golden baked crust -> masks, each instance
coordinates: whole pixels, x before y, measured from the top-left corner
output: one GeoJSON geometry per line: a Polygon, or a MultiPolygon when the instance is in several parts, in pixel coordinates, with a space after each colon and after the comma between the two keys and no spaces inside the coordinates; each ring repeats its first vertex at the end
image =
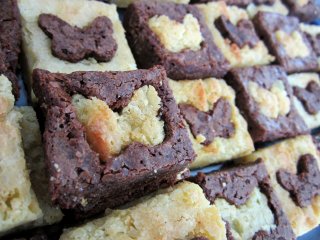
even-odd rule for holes
{"type": "Polygon", "coordinates": [[[15,110],[21,113],[22,117],[20,121],[20,131],[22,136],[23,148],[25,153],[25,157],[29,173],[32,186],[37,198],[40,207],[43,213],[43,217],[37,220],[33,225],[38,226],[51,224],[59,222],[62,219],[63,215],[60,209],[52,205],[50,197],[48,190],[49,189],[48,182],[49,180],[45,170],[44,153],[42,143],[42,139],[39,126],[37,119],[36,114],[32,107],[27,106],[23,107],[15,108],[15,110]]]}
{"type": "Polygon", "coordinates": [[[44,69],[54,72],[59,72],[68,73],[76,71],[101,71],[116,70],[123,71],[136,69],[135,61],[125,38],[124,30],[118,16],[115,5],[111,5],[96,1],[76,0],[19,0],[18,3],[21,14],[21,18],[23,30],[23,48],[26,56],[29,80],[29,88],[31,85],[31,78],[32,70],[36,68],[44,69]],[[38,25],[38,18],[41,13],[48,13],[56,15],[73,26],[83,27],[89,25],[96,17],[103,16],[107,16],[111,21],[113,25],[113,36],[117,43],[118,47],[114,57],[108,62],[102,62],[98,63],[95,59],[91,58],[83,60],[77,63],[72,63],[61,60],[53,56],[51,52],[51,41],[38,25]]]}
{"type": "Polygon", "coordinates": [[[254,153],[239,160],[242,162],[250,162],[254,161],[258,158],[262,158],[266,166],[271,179],[272,186],[275,191],[290,222],[296,236],[300,236],[317,226],[320,222],[320,196],[315,197],[312,201],[312,205],[304,208],[302,208],[296,205],[291,198],[288,191],[287,191],[280,186],[276,178],[276,173],[281,167],[292,173],[297,173],[297,163],[301,155],[310,154],[316,158],[319,166],[320,166],[320,158],[316,148],[310,135],[306,135],[286,140],[266,148],[259,150],[254,153]]]}
{"type": "MultiPolygon", "coordinates": [[[[126,7],[130,4],[134,2],[140,1],[138,0],[109,0],[108,2],[116,4],[119,7],[124,8],[126,7]]],[[[160,1],[167,2],[173,2],[175,3],[186,4],[190,2],[190,0],[162,0],[160,1]]],[[[153,0],[149,0],[147,1],[151,1],[153,0]]]]}
{"type": "Polygon", "coordinates": [[[251,48],[247,45],[241,48],[235,44],[225,39],[221,34],[216,27],[214,23],[215,20],[222,15],[226,17],[230,20],[232,24],[236,25],[240,20],[244,19],[248,20],[249,16],[245,10],[234,6],[227,6],[225,2],[222,1],[218,2],[211,2],[207,4],[201,4],[197,5],[203,14],[206,22],[213,35],[213,39],[215,43],[226,58],[230,63],[232,67],[245,67],[259,65],[263,65],[268,64],[274,60],[274,57],[270,55],[267,48],[264,43],[260,40],[255,47],[251,48]]]}
{"type": "Polygon", "coordinates": [[[153,86],[143,86],[143,87],[135,91],[131,100],[127,106],[119,113],[112,111],[105,102],[96,98],[87,99],[80,95],[73,96],[73,105],[75,106],[77,117],[85,127],[88,141],[93,149],[100,154],[100,159],[106,160],[111,156],[117,155],[125,148],[133,142],[139,142],[145,145],[152,146],[162,143],[165,137],[164,126],[164,122],[158,115],[161,105],[161,100],[153,86]]]}
{"type": "Polygon", "coordinates": [[[247,124],[246,122],[235,105],[235,91],[224,82],[226,81],[213,78],[203,80],[192,80],[176,81],[170,80],[169,83],[176,101],[178,104],[183,103],[190,104],[202,111],[207,111],[212,108],[213,104],[218,101],[221,97],[227,100],[230,104],[232,108],[232,115],[231,120],[234,125],[235,131],[233,135],[229,138],[224,138],[218,137],[213,140],[213,142],[206,146],[201,144],[201,139],[195,139],[188,127],[189,136],[193,144],[193,147],[197,155],[196,160],[192,163],[191,168],[196,168],[236,158],[247,155],[254,151],[253,143],[247,129],[247,124]]]}
{"type": "MultiPolygon", "coordinates": [[[[6,109],[7,114],[1,116],[0,121],[0,181],[1,185],[0,192],[0,235],[1,235],[17,227],[34,221],[42,217],[42,213],[35,195],[31,187],[23,149],[19,123],[22,117],[21,113],[12,108],[11,103],[6,109]]],[[[2,82],[2,86],[12,86],[8,79],[2,77],[0,80],[2,82]]],[[[11,94],[11,87],[6,87],[6,91],[3,96],[11,94]]],[[[5,105],[6,98],[0,98],[0,106],[5,105]]]]}
{"type": "Polygon", "coordinates": [[[12,90],[12,85],[4,75],[0,75],[0,118],[5,116],[13,107],[14,103],[15,100],[13,95],[11,94],[12,90]]]}
{"type": "MultiPolygon", "coordinates": [[[[310,83],[308,82],[314,81],[320,85],[320,79],[318,74],[316,73],[296,73],[298,74],[293,74],[288,76],[288,80],[290,85],[294,87],[294,86],[304,88],[310,83]]],[[[304,107],[301,101],[300,101],[295,95],[293,100],[295,105],[295,106],[298,111],[298,112],[303,118],[309,129],[315,128],[320,126],[320,112],[317,112],[319,113],[313,115],[307,112],[304,107]]]]}
{"type": "Polygon", "coordinates": [[[288,15],[289,11],[285,5],[283,4],[281,0],[275,0],[275,3],[272,5],[263,4],[261,5],[257,5],[253,3],[249,4],[246,9],[251,19],[252,18],[253,18],[259,10],[260,11],[273,12],[285,15],[288,15]]]}
{"type": "Polygon", "coordinates": [[[122,210],[116,210],[112,211],[106,216],[88,223],[80,227],[68,230],[61,236],[61,240],[70,240],[75,239],[79,240],[96,239],[115,240],[113,239],[126,240],[166,240],[191,239],[198,236],[206,237],[209,240],[215,240],[226,239],[226,232],[225,225],[216,207],[206,199],[202,190],[198,185],[188,182],[182,182],[172,188],[158,191],[156,194],[144,198],[135,205],[129,208],[122,210]]]}

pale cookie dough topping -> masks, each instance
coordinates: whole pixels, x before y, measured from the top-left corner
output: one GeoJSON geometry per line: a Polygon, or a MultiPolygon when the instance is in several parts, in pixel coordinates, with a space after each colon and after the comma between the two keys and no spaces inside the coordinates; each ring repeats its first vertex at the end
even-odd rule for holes
{"type": "Polygon", "coordinates": [[[124,108],[122,110],[120,114],[111,110],[106,103],[94,97],[90,99],[87,99],[79,95],[75,95],[73,98],[73,104],[76,109],[77,116],[81,123],[85,126],[87,135],[88,142],[95,151],[99,153],[102,160],[106,160],[110,157],[119,153],[127,146],[134,142],[139,142],[143,144],[153,146],[162,143],[165,136],[164,129],[164,122],[157,116],[160,109],[161,101],[154,87],[150,86],[145,86],[135,91],[135,92],[129,104],[124,108]]]}
{"type": "Polygon", "coordinates": [[[297,5],[301,7],[302,7],[308,4],[309,0],[296,0],[297,5]]]}
{"type": "Polygon", "coordinates": [[[301,35],[298,31],[294,31],[293,33],[289,34],[288,34],[283,31],[280,30],[275,33],[277,40],[281,43],[285,50],[287,55],[291,58],[303,58],[308,56],[309,54],[309,50],[304,41],[301,35]]]}
{"type": "Polygon", "coordinates": [[[194,80],[176,81],[170,80],[169,83],[171,89],[172,89],[175,99],[178,104],[182,103],[189,104],[201,111],[207,112],[211,109],[213,104],[218,101],[221,97],[230,98],[229,96],[233,96],[234,92],[221,80],[211,78],[203,80],[194,80]]]}
{"type": "Polygon", "coordinates": [[[270,90],[260,87],[257,83],[250,81],[249,84],[249,91],[254,100],[258,103],[261,113],[270,118],[276,118],[280,115],[284,116],[289,113],[290,109],[290,100],[285,90],[285,87],[282,81],[278,80],[273,83],[273,84],[270,90]]]}
{"type": "Polygon", "coordinates": [[[201,188],[197,185],[189,182],[184,182],[177,185],[173,188],[158,192],[155,196],[146,198],[138,204],[125,210],[115,210],[105,217],[88,223],[80,227],[67,231],[61,236],[61,240],[70,240],[75,239],[79,240],[92,239],[99,239],[112,240],[116,239],[145,240],[190,240],[198,236],[202,236],[210,240],[226,240],[226,232],[225,227],[217,208],[206,199],[201,188]]]}
{"type": "Polygon", "coordinates": [[[14,103],[14,96],[11,94],[12,90],[12,86],[10,81],[4,75],[0,75],[0,117],[3,115],[7,114],[13,107],[14,103]]]}
{"type": "Polygon", "coordinates": [[[167,16],[163,15],[150,18],[148,24],[150,28],[157,36],[166,49],[172,52],[180,52],[186,49],[197,51],[201,49],[201,45],[203,38],[200,30],[200,26],[197,19],[191,14],[186,14],[184,18],[182,23],[172,20],[167,16]]]}
{"type": "Polygon", "coordinates": [[[274,217],[272,212],[268,206],[267,197],[261,193],[256,187],[252,192],[250,197],[246,203],[237,208],[235,205],[231,205],[224,199],[219,199],[215,200],[215,204],[219,210],[222,216],[222,218],[230,224],[232,234],[235,240],[251,240],[255,233],[260,230],[264,230],[268,232],[277,227],[274,223],[274,217]]]}

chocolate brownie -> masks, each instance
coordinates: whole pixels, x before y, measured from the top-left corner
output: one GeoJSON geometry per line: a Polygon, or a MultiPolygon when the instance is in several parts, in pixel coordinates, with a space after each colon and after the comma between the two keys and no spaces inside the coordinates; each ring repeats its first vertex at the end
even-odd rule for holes
{"type": "Polygon", "coordinates": [[[13,93],[16,99],[19,97],[19,91],[18,80],[16,75],[19,63],[19,56],[21,49],[21,31],[19,11],[16,0],[2,0],[0,6],[0,62],[0,75],[3,74],[8,77],[12,84],[13,93]]]}
{"type": "Polygon", "coordinates": [[[280,185],[289,192],[293,200],[298,206],[302,207],[306,207],[310,205],[313,198],[320,195],[320,172],[319,167],[315,158],[310,154],[305,154],[300,157],[297,164],[297,174],[293,174],[285,169],[278,170],[277,175],[277,179],[280,185]]]}
{"type": "Polygon", "coordinates": [[[268,174],[264,164],[259,159],[255,164],[242,165],[223,169],[219,171],[206,174],[202,173],[198,173],[192,180],[201,186],[208,200],[213,204],[215,204],[224,219],[230,225],[230,230],[228,239],[233,239],[234,236],[238,239],[296,239],[287,217],[282,208],[281,204],[272,188],[268,174]],[[229,209],[231,212],[234,207],[239,211],[248,205],[249,208],[247,214],[251,211],[258,211],[251,213],[255,219],[255,223],[251,223],[252,218],[242,218],[241,213],[235,213],[229,214],[229,209]],[[262,222],[254,227],[254,225],[260,221],[264,221],[270,217],[270,220],[267,224],[262,222]],[[257,196],[259,196],[259,205],[254,205],[258,202],[251,201],[257,196]],[[251,221],[249,227],[245,225],[247,221],[251,221]],[[231,215],[236,216],[232,219],[231,215]],[[269,209],[267,212],[265,208],[269,209]]]}
{"type": "Polygon", "coordinates": [[[316,56],[318,60],[318,72],[320,69],[320,26],[316,25],[310,24],[301,23],[300,26],[301,30],[305,33],[307,38],[309,41],[316,56]]]}
{"type": "Polygon", "coordinates": [[[100,62],[107,62],[111,60],[115,54],[117,49],[117,44],[112,35],[113,33],[112,21],[106,16],[97,17],[89,25],[82,29],[75,26],[72,26],[57,16],[52,14],[41,14],[39,17],[39,26],[52,40],[52,54],[61,60],[65,60],[71,62],[77,62],[90,57],[94,58],[100,62]]]}
{"type": "Polygon", "coordinates": [[[310,22],[315,20],[320,17],[320,9],[319,5],[316,2],[316,0],[289,0],[283,0],[284,3],[288,6],[290,13],[290,15],[297,17],[301,20],[300,21],[306,22],[310,22]]]}
{"type": "MultiPolygon", "coordinates": [[[[250,3],[259,4],[266,4],[271,5],[276,1],[274,0],[222,0],[223,1],[228,5],[234,5],[240,7],[245,7],[249,5],[250,3]]],[[[191,0],[191,3],[206,3],[211,2],[222,1],[220,0],[191,0]]]]}
{"type": "Polygon", "coordinates": [[[100,212],[107,208],[115,207],[153,191],[161,187],[171,185],[184,177],[182,173],[195,157],[188,135],[166,79],[165,70],[160,66],[152,69],[123,72],[76,72],[69,74],[50,73],[44,70],[35,70],[33,75],[34,83],[34,91],[43,107],[46,119],[45,130],[43,135],[48,169],[51,178],[50,185],[52,200],[68,213],[77,217],[89,216],[100,212]],[[155,110],[153,119],[139,122],[139,116],[143,115],[143,111],[148,109],[147,102],[155,103],[160,108],[155,110]],[[155,144],[147,143],[141,143],[143,139],[158,138],[161,134],[152,135],[157,129],[158,121],[164,137],[155,144]],[[131,136],[133,138],[120,148],[118,152],[113,150],[121,140],[131,136]],[[134,124],[141,124],[144,132],[138,142],[134,137],[140,134],[136,130],[140,127],[134,124]],[[122,135],[115,131],[129,128],[131,118],[134,122],[130,132],[125,131],[122,135]],[[131,103],[139,94],[144,98],[139,102],[131,103]],[[118,125],[125,113],[129,120],[118,125]],[[87,124],[83,121],[87,112],[89,120],[87,124]],[[156,97],[151,97],[151,88],[155,93],[156,97]],[[144,97],[143,93],[146,89],[150,89],[144,97]],[[150,125],[150,129],[143,129],[146,125],[150,125]],[[84,111],[80,112],[79,108],[83,107],[84,111]],[[78,105],[82,100],[83,106],[78,105]],[[74,101],[76,96],[78,100],[74,101]]]}
{"type": "Polygon", "coordinates": [[[124,26],[127,32],[127,38],[139,66],[143,68],[147,68],[157,64],[163,65],[166,70],[169,77],[174,80],[195,79],[200,79],[213,76],[217,77],[221,77],[225,75],[229,67],[229,65],[214,43],[210,32],[204,20],[196,6],[170,3],[150,2],[141,2],[130,5],[125,14],[124,26]],[[158,30],[153,29],[151,23],[158,30]]]}
{"type": "Polygon", "coordinates": [[[253,162],[258,158],[262,158],[271,180],[272,186],[277,195],[297,237],[302,235],[311,230],[319,225],[320,211],[319,213],[320,203],[320,197],[315,195],[319,194],[319,176],[320,156],[314,143],[311,135],[304,135],[282,141],[265,148],[260,149],[252,154],[247,156],[239,161],[243,163],[253,162]],[[279,178],[279,174],[284,176],[279,178]]]}
{"type": "Polygon", "coordinates": [[[316,70],[318,66],[316,56],[306,36],[300,29],[298,19],[294,17],[290,17],[275,13],[265,12],[260,12],[254,17],[253,22],[258,33],[265,41],[270,51],[276,58],[277,63],[284,67],[285,70],[289,73],[308,71],[316,70]]]}
{"type": "Polygon", "coordinates": [[[231,70],[227,77],[227,82],[236,90],[236,103],[242,113],[248,122],[249,130],[254,142],[265,142],[295,136],[307,132],[307,127],[305,123],[298,113],[293,104],[292,97],[293,96],[292,89],[288,83],[286,74],[280,66],[264,66],[262,67],[240,68],[231,70]]]}
{"type": "Polygon", "coordinates": [[[237,67],[247,67],[259,65],[266,65],[271,63],[276,59],[269,53],[268,49],[264,43],[258,36],[250,19],[245,9],[234,6],[227,6],[225,2],[220,1],[218,2],[212,2],[205,4],[196,5],[200,10],[204,17],[213,38],[214,42],[222,53],[224,57],[228,60],[232,68],[237,67]]]}
{"type": "Polygon", "coordinates": [[[310,129],[316,128],[320,126],[320,79],[318,73],[300,73],[296,74],[288,75],[289,84],[293,87],[294,103],[295,106],[298,111],[299,115],[303,118],[305,122],[310,129]]]}

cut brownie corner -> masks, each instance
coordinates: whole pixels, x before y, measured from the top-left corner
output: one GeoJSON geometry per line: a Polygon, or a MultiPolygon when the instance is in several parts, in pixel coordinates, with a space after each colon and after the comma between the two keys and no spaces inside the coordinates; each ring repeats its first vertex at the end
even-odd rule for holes
{"type": "Polygon", "coordinates": [[[12,84],[12,91],[14,95],[16,100],[19,98],[19,90],[18,79],[17,75],[19,66],[19,57],[21,50],[21,31],[20,16],[19,9],[17,4],[17,0],[2,0],[0,8],[0,30],[1,34],[0,39],[0,75],[2,74],[6,76],[10,80],[12,84]]]}
{"type": "Polygon", "coordinates": [[[162,65],[166,70],[168,77],[175,80],[196,79],[201,79],[209,77],[223,77],[230,68],[229,64],[214,43],[210,32],[203,17],[197,7],[192,5],[157,2],[138,2],[130,5],[125,14],[124,26],[126,30],[128,41],[139,67],[148,68],[158,64],[162,65]]]}
{"type": "Polygon", "coordinates": [[[244,165],[239,165],[224,168],[219,171],[205,174],[201,172],[190,180],[200,185],[209,201],[216,206],[229,229],[228,234],[229,239],[239,238],[240,239],[275,239],[280,238],[294,240],[295,236],[288,219],[277,196],[272,186],[265,166],[261,159],[257,159],[257,162],[244,165]],[[251,220],[247,221],[248,214],[255,219],[254,224],[251,220]],[[243,231],[238,229],[245,229],[243,231]]]}
{"type": "Polygon", "coordinates": [[[162,67],[157,66],[148,70],[138,70],[123,72],[76,72],[69,74],[52,73],[39,69],[34,71],[34,91],[44,111],[46,119],[44,137],[47,165],[49,166],[50,188],[53,200],[68,213],[80,218],[90,216],[109,208],[118,206],[163,187],[174,184],[186,175],[182,174],[195,157],[191,143],[168,84],[165,71],[162,67]]]}
{"type": "Polygon", "coordinates": [[[288,217],[295,234],[298,237],[318,226],[320,214],[318,210],[320,206],[320,200],[319,196],[320,190],[320,156],[316,146],[311,135],[304,135],[293,138],[284,140],[267,147],[259,149],[254,153],[239,160],[240,163],[254,162],[257,158],[261,158],[266,167],[271,180],[272,186],[281,202],[284,211],[288,217]]]}
{"type": "Polygon", "coordinates": [[[241,112],[244,116],[248,123],[249,132],[255,143],[267,142],[290,137],[293,137],[297,135],[308,133],[308,127],[302,118],[298,113],[293,103],[293,96],[292,89],[288,82],[286,74],[280,66],[263,66],[262,67],[240,68],[231,70],[226,77],[227,81],[236,91],[236,103],[241,112]]]}
{"type": "Polygon", "coordinates": [[[283,0],[283,1],[287,6],[289,9],[290,15],[297,17],[300,21],[305,22],[311,22],[320,18],[320,7],[316,0],[299,1],[295,0],[283,0]]]}
{"type": "Polygon", "coordinates": [[[317,70],[318,66],[317,59],[312,47],[305,34],[300,30],[299,21],[297,18],[276,13],[266,12],[259,12],[253,19],[253,22],[258,33],[265,42],[270,51],[276,58],[276,62],[284,68],[286,72],[291,73],[311,71],[317,70]]]}

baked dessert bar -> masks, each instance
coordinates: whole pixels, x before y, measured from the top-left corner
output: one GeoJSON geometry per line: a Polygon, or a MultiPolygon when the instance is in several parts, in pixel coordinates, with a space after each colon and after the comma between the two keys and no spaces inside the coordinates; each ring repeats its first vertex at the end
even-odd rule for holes
{"type": "Polygon", "coordinates": [[[247,162],[254,161],[258,158],[262,158],[270,176],[272,186],[278,197],[296,235],[300,236],[317,226],[320,221],[320,174],[319,170],[320,158],[311,136],[304,135],[278,143],[272,146],[259,150],[251,155],[244,157],[243,161],[247,162]]]}
{"type": "Polygon", "coordinates": [[[250,133],[255,143],[260,142],[272,141],[277,139],[290,137],[305,133],[306,133],[308,128],[294,106],[292,99],[293,94],[292,89],[288,83],[286,73],[278,66],[265,66],[261,67],[256,67],[232,69],[226,78],[228,84],[229,84],[236,90],[236,102],[238,107],[248,123],[250,133]]]}
{"type": "Polygon", "coordinates": [[[263,38],[270,51],[276,58],[277,63],[284,67],[285,70],[289,73],[308,71],[316,70],[318,66],[316,56],[307,38],[300,29],[298,19],[294,17],[290,17],[279,14],[266,12],[260,12],[254,17],[253,21],[256,29],[261,38],[263,38]]]}
{"type": "Polygon", "coordinates": [[[190,80],[176,81],[170,80],[169,84],[187,127],[192,144],[197,156],[195,160],[191,165],[191,168],[201,167],[215,163],[221,162],[249,154],[254,151],[253,141],[249,135],[246,122],[235,105],[235,93],[233,89],[225,83],[222,79],[209,78],[202,80],[190,80]]]}
{"type": "Polygon", "coordinates": [[[270,55],[267,48],[262,40],[258,37],[253,25],[246,11],[243,9],[233,6],[227,6],[225,2],[221,1],[217,2],[213,2],[206,4],[201,4],[197,5],[203,14],[208,27],[211,31],[213,40],[226,59],[229,61],[232,67],[239,67],[259,65],[264,65],[268,64],[274,60],[274,57],[270,55]]]}
{"type": "Polygon", "coordinates": [[[158,67],[148,70],[140,70],[124,72],[77,72],[69,74],[60,74],[38,69],[34,71],[34,90],[44,111],[46,119],[44,138],[46,160],[49,169],[51,198],[64,209],[77,217],[89,216],[109,208],[117,206],[155,190],[162,186],[170,185],[183,178],[187,166],[195,158],[191,143],[168,84],[164,68],[158,67]]]}
{"type": "Polygon", "coordinates": [[[190,5],[169,3],[153,2],[146,2],[138,2],[130,5],[126,12],[125,16],[124,25],[127,32],[128,41],[134,54],[138,65],[142,68],[148,68],[158,64],[163,65],[166,70],[168,77],[175,80],[194,79],[202,79],[208,77],[221,77],[225,75],[229,67],[229,65],[223,56],[213,42],[211,34],[200,12],[196,6],[190,5]]]}
{"type": "Polygon", "coordinates": [[[181,239],[192,240],[199,239],[218,240],[226,239],[226,232],[225,225],[220,216],[216,207],[209,202],[198,185],[190,182],[182,182],[175,186],[158,192],[141,200],[133,206],[122,210],[116,210],[112,211],[105,217],[98,219],[76,228],[66,230],[60,239],[62,240],[101,239],[109,240],[118,239],[142,239],[146,240],[161,239],[167,239],[176,240],[181,239]]]}
{"type": "Polygon", "coordinates": [[[300,24],[300,28],[305,34],[310,43],[313,50],[317,58],[318,62],[318,72],[320,69],[320,26],[302,23],[300,24]]]}
{"type": "Polygon", "coordinates": [[[252,18],[260,11],[265,12],[269,12],[276,13],[284,15],[288,15],[289,12],[287,7],[285,6],[281,0],[261,0],[263,1],[257,0],[259,1],[251,1],[251,2],[246,8],[247,11],[250,17],[251,18],[252,18]]]}
{"type": "Polygon", "coordinates": [[[19,11],[16,0],[2,0],[0,6],[0,62],[0,75],[3,74],[11,81],[13,93],[17,100],[19,96],[19,89],[17,76],[16,76],[19,63],[18,62],[21,49],[21,29],[20,22],[19,11]]]}
{"type": "Polygon", "coordinates": [[[96,1],[76,0],[18,0],[22,20],[23,32],[23,46],[26,57],[26,61],[29,79],[29,88],[31,88],[31,76],[33,69],[38,68],[64,73],[70,73],[76,71],[123,71],[136,69],[136,64],[126,40],[123,28],[116,10],[116,6],[96,1]],[[100,54],[102,48],[107,55],[100,54]],[[60,31],[63,27],[64,32],[60,31]]]}
{"type": "MultiPolygon", "coordinates": [[[[132,3],[139,1],[140,0],[103,0],[107,2],[116,4],[117,6],[121,8],[125,8],[129,6],[132,3]]],[[[162,0],[162,2],[172,2],[180,4],[188,4],[189,2],[189,0],[162,0]]],[[[156,0],[147,0],[150,1],[158,1],[156,0]]]]}
{"type": "Polygon", "coordinates": [[[316,0],[283,0],[284,3],[288,6],[290,13],[290,15],[298,17],[300,21],[309,22],[313,21],[320,17],[320,8],[316,0]]]}
{"type": "Polygon", "coordinates": [[[208,200],[217,207],[218,211],[228,227],[227,233],[228,239],[241,239],[245,240],[254,239],[282,239],[291,240],[296,239],[287,217],[284,212],[277,196],[271,185],[267,170],[261,160],[256,163],[252,164],[227,168],[220,171],[206,174],[202,173],[198,173],[192,180],[201,186],[208,200]]]}
{"type": "Polygon", "coordinates": [[[293,88],[294,102],[295,106],[299,113],[303,118],[305,122],[310,129],[315,128],[320,126],[320,79],[318,73],[299,73],[297,74],[293,74],[288,76],[289,83],[293,88]]]}
{"type": "Polygon", "coordinates": [[[36,226],[50,224],[59,221],[62,217],[60,210],[52,206],[50,201],[46,201],[49,197],[47,190],[48,183],[43,180],[45,176],[43,164],[42,165],[43,157],[40,156],[42,151],[40,144],[41,140],[40,133],[35,114],[31,107],[27,107],[13,108],[14,98],[11,92],[11,82],[1,74],[0,79],[0,105],[2,110],[0,116],[0,180],[1,184],[0,197],[0,236],[18,227],[20,228],[26,225],[31,226],[36,226]],[[31,169],[30,175],[31,179],[41,179],[41,186],[38,186],[39,181],[31,187],[29,175],[31,169]],[[32,189],[36,190],[36,195],[32,189]],[[34,171],[36,167],[38,171],[34,171]]]}

